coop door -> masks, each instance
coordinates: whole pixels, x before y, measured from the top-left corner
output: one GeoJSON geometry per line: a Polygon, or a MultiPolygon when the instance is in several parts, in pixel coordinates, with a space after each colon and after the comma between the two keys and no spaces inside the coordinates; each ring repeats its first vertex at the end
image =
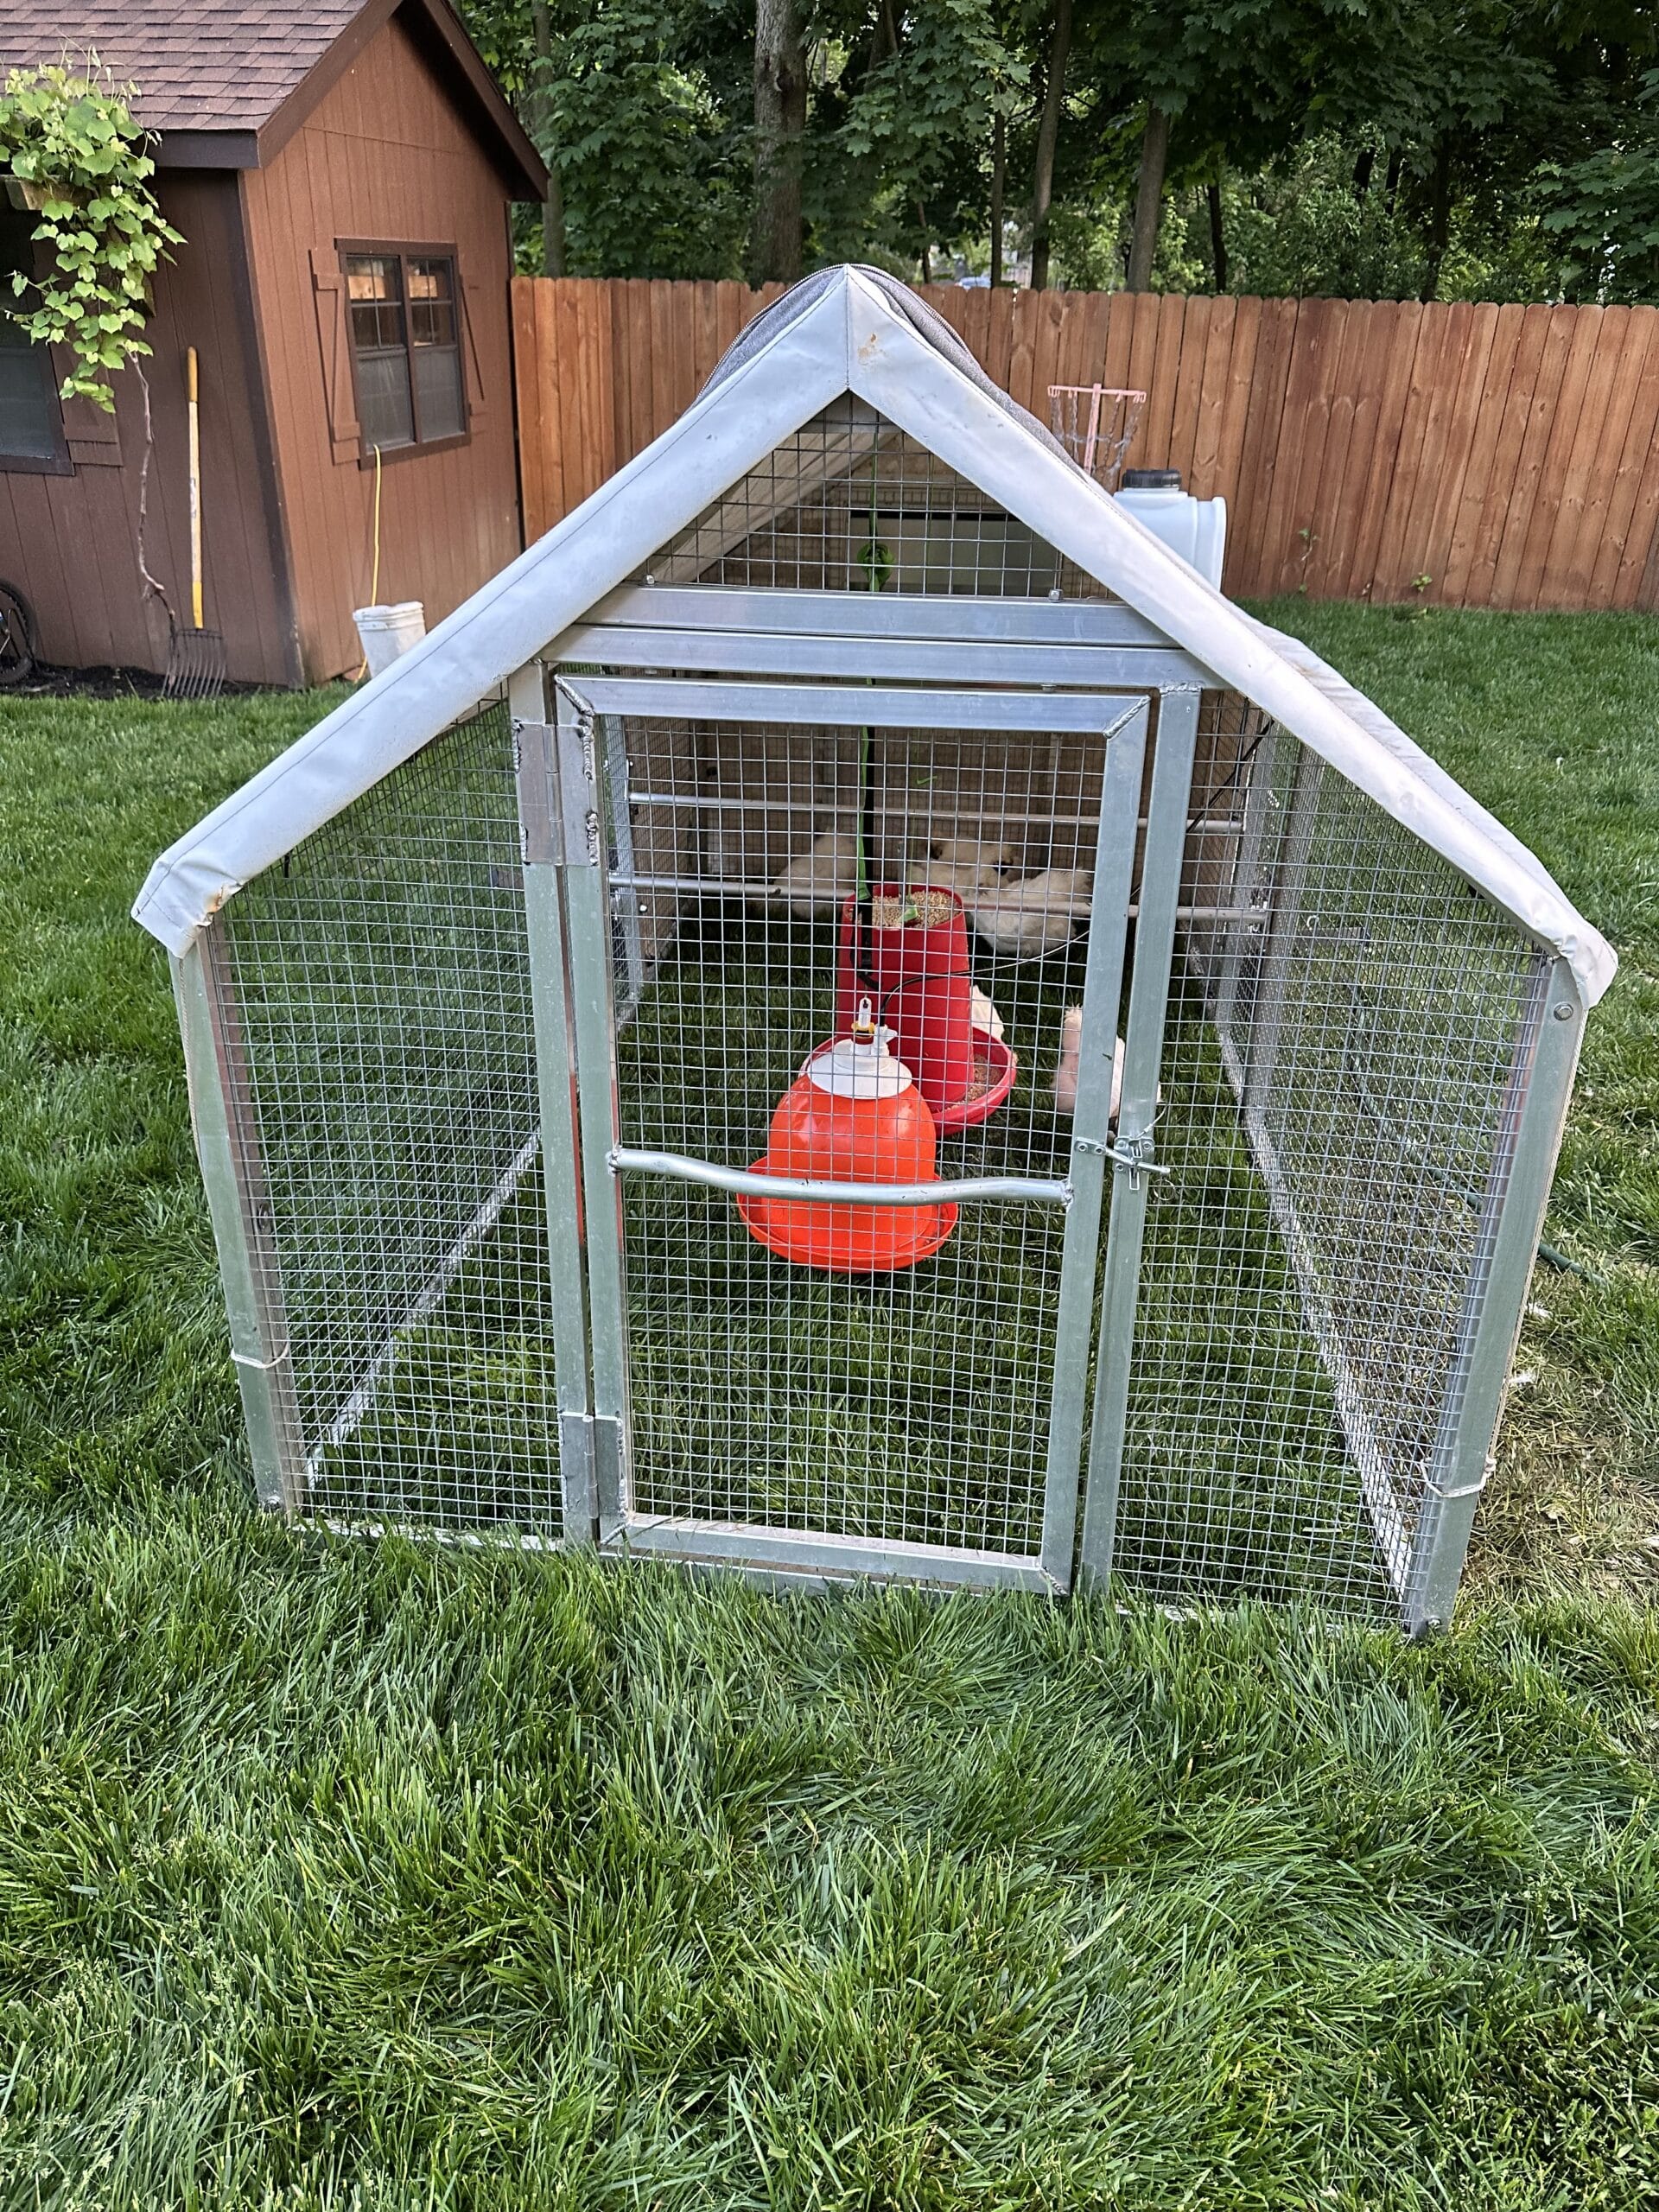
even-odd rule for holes
{"type": "Polygon", "coordinates": [[[599,1457],[599,1532],[608,1544],[779,1569],[1065,1586],[1071,1571],[1117,1013],[1147,716],[1144,703],[1102,696],[582,678],[560,686],[563,760],[582,761],[590,835],[588,860],[566,879],[585,1183],[595,1414],[618,1446],[599,1457]]]}

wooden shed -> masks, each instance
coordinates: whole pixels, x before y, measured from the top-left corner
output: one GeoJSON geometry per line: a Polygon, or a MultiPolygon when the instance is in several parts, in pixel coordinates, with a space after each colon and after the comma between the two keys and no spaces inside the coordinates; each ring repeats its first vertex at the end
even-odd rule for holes
{"type": "MultiPolygon", "coordinates": [[[[0,70],[94,52],[116,79],[137,84],[135,115],[156,135],[158,200],[185,241],[156,280],[146,374],[153,430],[144,534],[148,565],[177,611],[189,607],[185,352],[200,356],[206,623],[223,632],[232,678],[288,685],[323,680],[357,665],[352,609],[371,598],[378,520],[378,598],[423,600],[429,623],[448,613],[519,550],[523,542],[513,422],[509,302],[511,204],[544,194],[544,167],[445,0],[21,0],[0,17],[0,70]]],[[[58,397],[60,365],[0,333],[0,574],[32,603],[42,658],[73,667],[111,664],[161,671],[168,651],[168,611],[140,575],[138,515],[146,442],[144,389],[132,370],[120,373],[115,416],[58,397]]],[[[32,219],[0,203],[0,272],[29,265],[32,219]]]]}

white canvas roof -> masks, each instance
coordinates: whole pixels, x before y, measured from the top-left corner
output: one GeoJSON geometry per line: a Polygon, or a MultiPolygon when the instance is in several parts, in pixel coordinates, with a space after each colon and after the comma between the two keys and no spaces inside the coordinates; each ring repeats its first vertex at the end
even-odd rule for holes
{"type": "Polygon", "coordinates": [[[749,326],[696,402],[672,427],[384,673],[363,687],[164,853],[151,869],[133,912],[176,956],[232,894],[472,709],[690,524],[772,450],[849,390],[919,442],[1267,713],[1493,899],[1538,942],[1566,958],[1587,1004],[1602,995],[1617,967],[1613,950],[1574,909],[1537,860],[1379,710],[1305,646],[1236,608],[1071,462],[1046,431],[989,385],[950,329],[912,296],[876,272],[843,267],[807,280],[749,326]]]}

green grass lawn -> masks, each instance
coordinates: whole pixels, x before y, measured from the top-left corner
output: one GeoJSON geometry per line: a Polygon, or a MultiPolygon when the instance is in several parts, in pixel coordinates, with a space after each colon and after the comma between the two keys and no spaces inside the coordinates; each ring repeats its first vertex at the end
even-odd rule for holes
{"type": "Polygon", "coordinates": [[[1638,2207],[1659,2195],[1659,1619],[1649,1605],[1659,1561],[1659,625],[1628,619],[1421,615],[1296,604],[1275,611],[1374,694],[1538,851],[1622,951],[1622,975],[1592,1022],[1549,1234],[1588,1274],[1538,1270],[1516,1390],[1458,1631],[1435,1646],[1265,1613],[1177,1624],[1092,1604],[864,1595],[809,1603],[655,1572],[302,1539],[253,1512],[162,961],[125,912],[152,853],[321,711],[318,696],[188,708],[59,701],[0,702],[0,1503],[7,1632],[0,1675],[0,2207],[1638,2207]]]}

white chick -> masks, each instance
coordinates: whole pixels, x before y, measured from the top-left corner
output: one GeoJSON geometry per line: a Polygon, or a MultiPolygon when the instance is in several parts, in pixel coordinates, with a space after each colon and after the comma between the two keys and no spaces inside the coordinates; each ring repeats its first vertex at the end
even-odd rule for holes
{"type": "MultiPolygon", "coordinates": [[[[1075,1007],[1066,1008],[1063,1014],[1061,1046],[1053,1079],[1057,1110],[1069,1116],[1075,1112],[1079,1071],[1083,1008],[1075,1007]]],[[[1119,1114],[1125,1050],[1122,1038],[1115,1039],[1109,1119],[1115,1122],[1119,1114]]]]}
{"type": "Polygon", "coordinates": [[[1084,869],[1052,869],[980,894],[967,901],[969,918],[979,935],[998,953],[1027,958],[1057,950],[1071,940],[1078,924],[1088,919],[1092,881],[1090,871],[1084,869]]]}
{"type": "Polygon", "coordinates": [[[991,1000],[976,984],[971,987],[971,1026],[975,1032],[987,1036],[999,1042],[1004,1039],[1004,1027],[1001,1018],[991,1000]]]}
{"type": "Polygon", "coordinates": [[[916,880],[955,890],[966,904],[970,904],[976,893],[994,889],[1001,883],[1012,851],[1007,843],[990,843],[970,838],[938,840],[931,844],[925,874],[916,880]]]}
{"type": "Polygon", "coordinates": [[[833,911],[857,890],[857,836],[851,830],[831,830],[822,834],[808,850],[787,864],[770,883],[767,898],[783,901],[797,915],[806,918],[833,911]]]}

